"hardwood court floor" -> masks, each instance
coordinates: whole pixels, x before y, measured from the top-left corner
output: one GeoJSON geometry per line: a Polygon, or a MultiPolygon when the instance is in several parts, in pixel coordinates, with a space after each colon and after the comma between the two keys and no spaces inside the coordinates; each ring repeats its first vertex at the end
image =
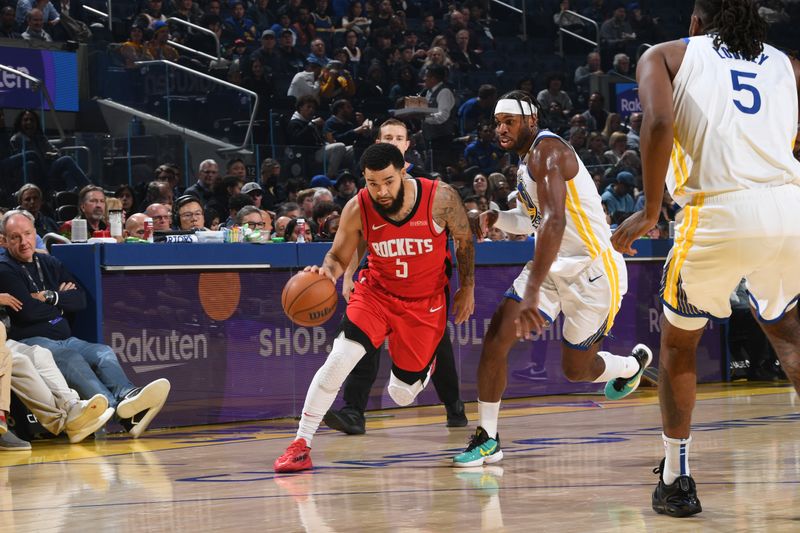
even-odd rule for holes
{"type": "MultiPolygon", "coordinates": [[[[800,531],[800,433],[797,395],[787,386],[737,384],[700,386],[691,461],[704,511],[696,517],[679,520],[653,514],[649,498],[657,478],[651,471],[662,455],[657,399],[652,388],[620,402],[608,402],[596,395],[573,395],[522,399],[504,403],[500,427],[505,459],[496,465],[472,469],[453,469],[448,462],[452,454],[462,449],[471,429],[446,430],[442,407],[415,408],[372,413],[366,436],[345,436],[325,429],[314,439],[314,472],[275,476],[270,465],[290,441],[296,422],[288,420],[156,431],[137,441],[114,436],[73,446],[59,441],[35,443],[33,453],[0,453],[0,532],[86,531],[216,531],[345,532],[538,531],[577,532],[616,531],[768,531],[800,531]]],[[[467,407],[472,429],[477,418],[475,403],[467,407]]]]}

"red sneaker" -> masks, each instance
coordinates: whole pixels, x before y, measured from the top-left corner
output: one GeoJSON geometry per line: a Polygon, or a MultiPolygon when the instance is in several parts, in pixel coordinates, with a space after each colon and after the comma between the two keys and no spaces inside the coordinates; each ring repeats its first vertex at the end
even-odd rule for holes
{"type": "Polygon", "coordinates": [[[310,455],[310,448],[307,444],[305,439],[299,438],[292,443],[280,457],[276,459],[273,465],[274,471],[278,473],[296,472],[306,470],[313,468],[312,461],[310,455]]]}

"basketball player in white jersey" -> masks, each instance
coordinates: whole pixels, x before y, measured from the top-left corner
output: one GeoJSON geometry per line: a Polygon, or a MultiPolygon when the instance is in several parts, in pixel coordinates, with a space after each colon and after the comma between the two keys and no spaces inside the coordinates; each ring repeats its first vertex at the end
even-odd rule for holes
{"type": "Polygon", "coordinates": [[[474,232],[483,237],[492,226],[514,234],[536,234],[535,256],[522,270],[493,316],[483,344],[478,372],[479,425],[466,450],[453,458],[454,466],[465,467],[497,462],[503,457],[497,430],[500,401],[506,385],[508,352],[519,338],[531,338],[531,330],[539,333],[563,312],[562,369],[569,381],[606,382],[606,396],[611,399],[624,398],[638,387],[642,373],[653,357],[645,345],[637,345],[630,356],[619,356],[599,350],[601,342],[612,326],[627,287],[626,267],[621,255],[611,247],[611,234],[595,184],[573,149],[561,137],[537,127],[537,107],[523,91],[511,91],[497,102],[495,112],[499,142],[503,149],[516,152],[520,157],[517,187],[518,209],[503,212],[489,211],[482,213],[474,232]]]}
{"type": "Polygon", "coordinates": [[[696,396],[696,348],[709,319],[726,319],[730,314],[729,296],[742,277],[746,278],[752,309],[777,352],[782,366],[796,390],[800,391],[800,321],[795,307],[800,289],[800,164],[791,156],[798,118],[799,64],[765,42],[766,27],[750,0],[697,0],[691,17],[690,38],[661,44],[648,51],[639,62],[637,76],[644,120],[641,132],[641,144],[646,208],[625,221],[616,231],[612,240],[617,251],[632,253],[631,244],[657,222],[665,181],[671,195],[683,208],[672,249],[664,269],[661,296],[664,306],[661,334],[659,388],[665,458],[657,470],[661,477],[651,499],[655,512],[681,517],[702,511],[688,464],[691,416],[696,396]]]}

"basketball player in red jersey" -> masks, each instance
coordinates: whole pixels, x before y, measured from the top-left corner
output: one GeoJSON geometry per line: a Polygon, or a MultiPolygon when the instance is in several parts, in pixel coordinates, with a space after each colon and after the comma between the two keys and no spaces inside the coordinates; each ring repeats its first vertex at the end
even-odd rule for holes
{"type": "Polygon", "coordinates": [[[322,265],[305,268],[335,281],[343,274],[361,240],[366,241],[370,251],[368,269],[355,288],[327,360],[314,376],[306,397],[296,439],[274,463],[275,472],[293,472],[312,468],[310,453],[311,441],[323,417],[332,404],[345,378],[366,353],[377,348],[388,337],[390,354],[393,362],[388,389],[389,394],[399,406],[409,405],[425,387],[435,367],[434,351],[446,327],[446,300],[444,289],[448,282],[445,269],[448,229],[455,242],[460,286],[454,295],[453,308],[456,323],[463,323],[474,311],[474,246],[467,216],[458,193],[447,184],[420,178],[414,180],[405,176],[403,155],[398,148],[388,143],[378,143],[369,147],[362,156],[361,164],[367,186],[345,205],[334,242],[322,265]]]}

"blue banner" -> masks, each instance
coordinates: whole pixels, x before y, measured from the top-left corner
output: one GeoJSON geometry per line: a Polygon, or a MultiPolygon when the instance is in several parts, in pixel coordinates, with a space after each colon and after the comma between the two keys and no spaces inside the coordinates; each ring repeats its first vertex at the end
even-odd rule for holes
{"type": "MultiPolygon", "coordinates": [[[[0,57],[3,64],[44,81],[56,111],[75,112],[79,111],[79,95],[78,70],[76,53],[11,47],[0,47],[0,57]]],[[[0,108],[15,108],[19,109],[36,108],[50,109],[40,91],[34,89],[29,81],[12,73],[0,71],[0,108]]]]}

